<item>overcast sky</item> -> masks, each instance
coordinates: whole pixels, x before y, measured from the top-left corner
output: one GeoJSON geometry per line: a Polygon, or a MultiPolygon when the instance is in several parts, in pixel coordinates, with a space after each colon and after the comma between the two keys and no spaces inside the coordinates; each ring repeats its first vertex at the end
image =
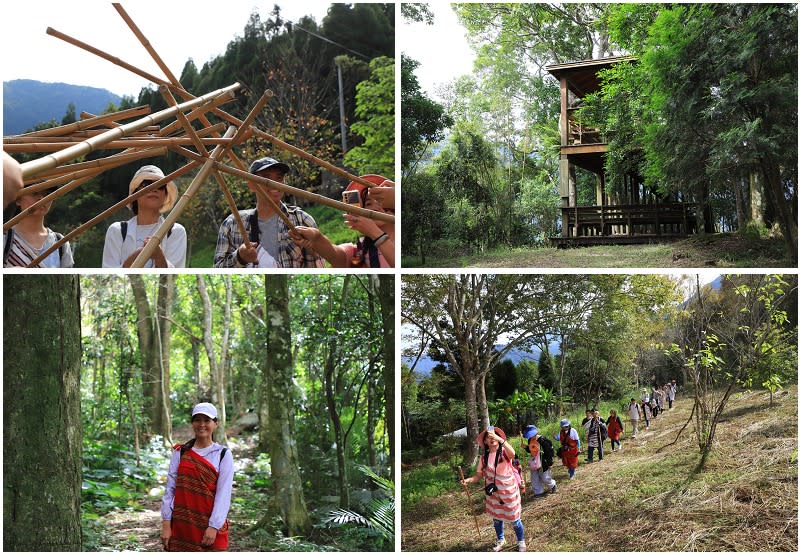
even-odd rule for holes
{"type": "MultiPolygon", "coordinates": [[[[90,86],[107,89],[116,94],[137,97],[141,88],[150,84],[147,80],[66,42],[46,34],[46,29],[50,27],[119,58],[128,63],[156,76],[164,76],[109,1],[85,0],[79,2],[11,0],[4,3],[0,32],[2,80],[27,79],[90,86]]],[[[296,21],[305,15],[312,15],[319,25],[331,3],[312,0],[238,0],[185,2],[139,0],[120,3],[175,75],[179,77],[186,61],[191,57],[199,69],[207,61],[225,52],[227,45],[236,35],[240,36],[252,12],[257,9],[263,21],[267,19],[275,4],[281,5],[281,15],[285,20],[296,21]]]]}
{"type": "Polygon", "coordinates": [[[434,24],[414,23],[409,24],[403,21],[398,32],[399,50],[420,63],[415,73],[422,89],[430,97],[439,101],[443,100],[437,93],[437,89],[458,77],[472,73],[474,55],[467,41],[464,28],[459,25],[456,16],[448,3],[435,2],[431,6],[431,10],[434,14],[434,24]]]}

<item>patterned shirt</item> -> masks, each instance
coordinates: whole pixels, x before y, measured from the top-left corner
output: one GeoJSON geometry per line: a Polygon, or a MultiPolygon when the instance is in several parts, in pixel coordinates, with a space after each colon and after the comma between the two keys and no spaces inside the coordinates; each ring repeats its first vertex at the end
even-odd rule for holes
{"type": "MultiPolygon", "coordinates": [[[[278,236],[279,254],[275,257],[278,267],[299,268],[324,268],[325,264],[323,259],[312,250],[301,248],[292,242],[288,235],[289,228],[284,221],[280,220],[278,226],[278,236]]],[[[242,268],[252,266],[240,261],[236,251],[245,242],[231,213],[220,226],[214,260],[214,268],[242,268]]],[[[312,217],[299,208],[281,203],[281,210],[294,225],[317,228],[316,223],[312,217]]],[[[239,212],[249,237],[253,237],[253,233],[258,233],[258,220],[252,216],[257,214],[257,209],[246,209],[239,212]],[[250,230],[255,225],[255,231],[250,230]]]]}

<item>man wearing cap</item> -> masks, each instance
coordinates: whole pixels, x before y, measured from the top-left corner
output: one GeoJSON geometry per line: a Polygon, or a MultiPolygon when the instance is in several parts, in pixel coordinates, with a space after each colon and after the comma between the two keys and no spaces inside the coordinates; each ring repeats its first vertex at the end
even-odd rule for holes
{"type": "MultiPolygon", "coordinates": [[[[177,187],[172,180],[154,189],[150,190],[127,206],[134,213],[134,217],[127,221],[113,223],[107,230],[104,244],[102,268],[128,268],[164,222],[162,214],[168,212],[173,206],[177,198],[177,187]]],[[[143,268],[183,268],[185,263],[187,239],[184,227],[178,223],[174,223],[145,263],[143,268]]],[[[128,186],[130,195],[166,177],[158,166],[146,165],[137,170],[128,186]]]]}
{"type": "MultiPolygon", "coordinates": [[[[298,207],[286,205],[282,202],[283,192],[269,186],[258,187],[252,180],[247,187],[256,194],[256,208],[239,211],[250,243],[248,248],[232,214],[227,217],[220,227],[213,265],[218,268],[271,267],[310,268],[324,268],[324,262],[321,257],[304,243],[293,242],[289,235],[289,229],[285,222],[279,217],[271,200],[278,205],[283,214],[296,226],[317,228],[317,224],[312,217],[298,207]],[[263,188],[269,198],[262,193],[263,188]]],[[[290,170],[289,166],[273,158],[265,157],[252,162],[249,173],[285,184],[285,176],[290,170]]]]}

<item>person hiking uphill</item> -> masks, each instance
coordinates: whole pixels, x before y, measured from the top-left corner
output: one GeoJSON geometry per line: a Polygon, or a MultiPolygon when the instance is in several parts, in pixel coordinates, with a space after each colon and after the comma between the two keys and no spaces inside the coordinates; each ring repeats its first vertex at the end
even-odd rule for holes
{"type": "Polygon", "coordinates": [[[497,539],[493,548],[495,552],[500,551],[505,543],[504,532],[504,521],[511,522],[517,538],[519,552],[526,552],[526,546],[523,526],[521,520],[521,500],[519,488],[512,463],[515,455],[513,447],[507,442],[505,433],[498,427],[489,427],[477,436],[476,442],[483,450],[474,476],[461,480],[462,485],[478,483],[481,477],[484,479],[485,503],[485,512],[492,517],[497,539]]]}
{"type": "Polygon", "coordinates": [[[529,465],[532,486],[534,497],[540,497],[545,495],[545,489],[546,487],[552,495],[557,492],[556,483],[551,474],[551,468],[553,463],[554,453],[552,444],[548,438],[540,435],[537,427],[533,425],[527,425],[522,434],[525,439],[528,440],[528,444],[523,446],[526,451],[530,454],[529,465]]]}
{"type": "Polygon", "coordinates": [[[621,420],[617,414],[616,410],[612,409],[607,421],[608,435],[611,442],[612,453],[621,449],[620,439],[624,428],[621,420]]]}
{"type": "Polygon", "coordinates": [[[638,424],[641,418],[641,412],[638,404],[635,399],[636,398],[631,398],[630,403],[628,406],[628,416],[632,423],[632,433],[631,438],[636,438],[636,434],[638,433],[638,424]]]}
{"type": "Polygon", "coordinates": [[[608,435],[606,425],[600,417],[598,410],[592,408],[590,411],[591,415],[590,419],[584,425],[587,431],[587,439],[588,453],[586,463],[593,463],[593,458],[594,450],[598,449],[598,461],[603,460],[603,442],[608,435]]]}
{"type": "Polygon", "coordinates": [[[579,436],[576,430],[571,427],[571,422],[567,418],[560,421],[561,430],[553,436],[555,439],[560,441],[561,445],[556,453],[561,459],[563,464],[568,470],[570,480],[574,479],[577,466],[578,466],[578,456],[580,452],[581,445],[579,436]]]}

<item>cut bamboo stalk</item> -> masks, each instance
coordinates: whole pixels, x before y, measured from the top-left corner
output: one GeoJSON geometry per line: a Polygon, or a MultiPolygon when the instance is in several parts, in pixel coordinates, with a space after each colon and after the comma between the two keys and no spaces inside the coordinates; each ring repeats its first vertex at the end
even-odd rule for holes
{"type": "Polygon", "coordinates": [[[170,82],[174,84],[179,84],[178,78],[173,74],[141,31],[124,9],[120,3],[112,3],[112,6],[116,9],[119,14],[151,56],[170,82]]]}
{"type": "Polygon", "coordinates": [[[46,195],[24,210],[20,212],[3,224],[3,230],[6,231],[28,215],[32,211],[44,204],[55,201],[74,189],[102,173],[103,169],[94,169],[85,172],[82,176],[70,181],[65,185],[46,195]]]}
{"type": "MultiPolygon", "coordinates": [[[[46,178],[83,170],[87,168],[101,168],[107,165],[107,159],[111,157],[100,158],[100,159],[63,166],[59,166],[50,170],[44,171],[37,174],[36,178],[46,178]]],[[[157,147],[155,148],[148,148],[141,151],[124,154],[119,153],[114,160],[124,159],[128,162],[138,160],[142,158],[164,156],[166,153],[166,147],[157,147]]],[[[63,152],[69,149],[84,144],[82,142],[58,152],[63,152]]]]}
{"type": "Polygon", "coordinates": [[[336,208],[348,213],[367,217],[376,220],[394,223],[395,219],[393,215],[378,212],[351,205],[338,201],[279,182],[228,166],[218,162],[214,165],[222,171],[238,176],[246,180],[271,187],[296,196],[303,198],[312,202],[322,204],[336,208]]]}
{"type": "Polygon", "coordinates": [[[65,162],[86,154],[113,140],[124,136],[143,127],[163,120],[174,115],[181,110],[193,108],[206,102],[227,91],[234,91],[242,87],[239,83],[209,93],[198,98],[147,116],[141,119],[106,132],[102,134],[88,139],[82,143],[36,160],[21,164],[23,177],[31,177],[65,162]]]}
{"type": "Polygon", "coordinates": [[[119,58],[111,55],[101,50],[52,28],[48,27],[46,31],[47,34],[94,54],[152,82],[157,85],[167,84],[165,81],[134,66],[125,62],[119,58]]]}
{"type": "MultiPolygon", "coordinates": [[[[162,225],[158,228],[139,254],[131,264],[131,268],[142,268],[146,261],[150,259],[154,250],[158,247],[169,229],[173,226],[213,169],[217,158],[223,154],[226,148],[219,144],[213,151],[191,183],[174,207],[167,216],[162,225]]],[[[229,127],[223,138],[232,138],[236,131],[235,127],[229,127]]]]}
{"type": "MultiPolygon", "coordinates": [[[[165,85],[186,99],[194,99],[193,95],[183,89],[178,80],[172,74],[171,83],[167,82],[103,51],[48,27],[47,33],[94,54],[134,73],[158,85],[165,85]]],[[[252,130],[255,134],[282,149],[293,153],[353,182],[358,183],[368,188],[376,185],[350,173],[311,154],[304,151],[252,126],[252,130]]],[[[237,127],[241,127],[243,121],[216,107],[212,112],[237,127]]],[[[158,55],[152,51],[151,56],[159,60],[158,55]]],[[[208,120],[201,120],[205,125],[209,125],[208,120]]],[[[242,163],[241,168],[246,167],[242,163]]],[[[148,52],[150,47],[148,41],[148,52]]]]}
{"type": "MultiPolygon", "coordinates": [[[[222,176],[218,171],[214,171],[213,174],[221,189],[225,198],[231,209],[240,234],[244,241],[246,248],[251,249],[251,244],[245,226],[237,209],[235,201],[229,190],[225,181],[222,176]]],[[[176,115],[184,130],[191,140],[197,150],[204,158],[208,158],[209,154],[204,145],[187,118],[180,111],[176,115]]],[[[178,105],[177,101],[167,87],[163,86],[158,89],[168,105],[178,105]]],[[[219,154],[222,155],[228,151],[227,147],[219,154]]]]}
{"type": "Polygon", "coordinates": [[[129,109],[99,116],[94,118],[43,130],[36,131],[15,136],[16,137],[45,137],[58,136],[77,131],[88,129],[105,122],[141,116],[149,114],[151,112],[149,105],[129,109]]]}
{"type": "MultiPolygon", "coordinates": [[[[140,139],[135,139],[131,138],[112,141],[103,147],[108,150],[150,147],[168,147],[174,145],[182,145],[193,144],[193,140],[188,137],[169,137],[165,138],[149,139],[144,138],[140,139]]],[[[9,153],[55,152],[81,143],[81,141],[70,141],[66,142],[32,143],[4,145],[4,150],[9,153]]],[[[227,140],[215,137],[211,138],[201,138],[202,143],[206,145],[231,144],[233,140],[227,140]]],[[[39,178],[46,174],[40,174],[39,178]]]]}
{"type": "Polygon", "coordinates": [[[143,188],[115,204],[104,212],[93,218],[67,234],[60,240],[56,242],[28,265],[29,268],[35,266],[66,242],[81,234],[86,230],[121,209],[148,192],[161,186],[179,177],[194,168],[201,164],[193,161],[167,175],[163,178],[143,188]]]}

